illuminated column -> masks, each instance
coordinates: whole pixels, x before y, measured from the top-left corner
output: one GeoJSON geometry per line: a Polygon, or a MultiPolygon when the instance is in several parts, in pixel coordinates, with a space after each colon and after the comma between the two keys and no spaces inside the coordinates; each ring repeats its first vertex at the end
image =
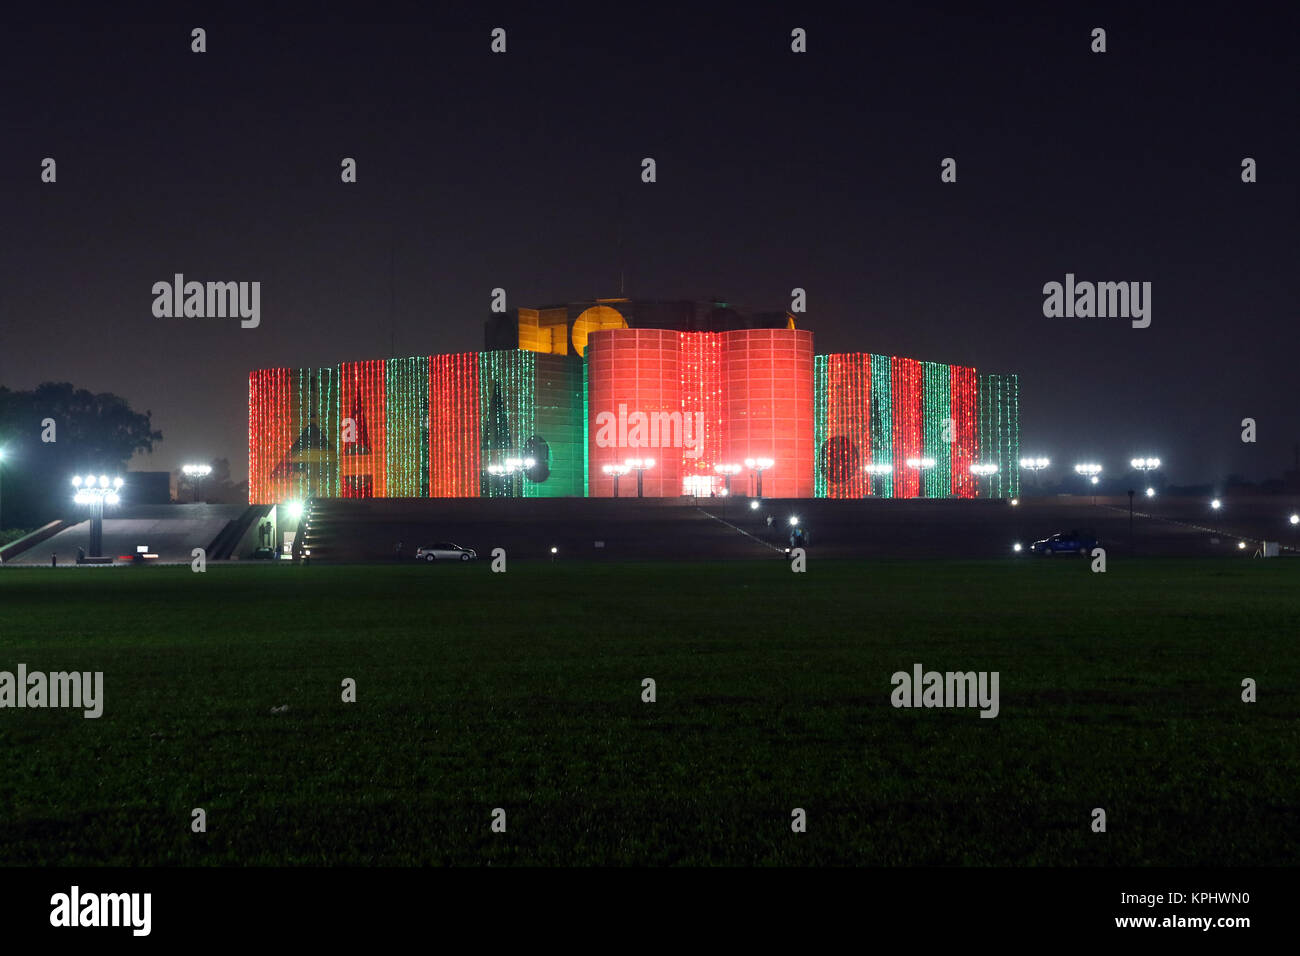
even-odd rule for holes
{"type": "Polygon", "coordinates": [[[535,432],[535,387],[536,379],[535,352],[522,350],[479,352],[479,393],[482,467],[481,494],[486,497],[532,497],[533,493],[526,476],[492,470],[493,466],[504,469],[507,459],[523,459],[528,441],[535,432]]]}
{"type": "Polygon", "coordinates": [[[427,408],[429,361],[427,357],[390,359],[386,363],[386,468],[388,497],[425,497],[427,484],[427,408]]]}
{"type": "Polygon", "coordinates": [[[921,469],[897,467],[910,459],[923,458],[923,376],[921,362],[912,359],[893,357],[892,362],[892,384],[895,479],[895,497],[917,497],[922,493],[921,469]]]}
{"type": "Polygon", "coordinates": [[[955,436],[945,432],[952,427],[950,366],[932,362],[922,362],[923,386],[923,457],[934,459],[935,465],[924,473],[921,489],[925,497],[936,498],[948,497],[951,492],[951,462],[952,442],[944,440],[955,436]]]}
{"type": "Polygon", "coordinates": [[[770,473],[764,476],[764,494],[769,497],[812,497],[814,492],[814,418],[812,333],[806,330],[784,329],[751,329],[721,333],[726,374],[727,432],[726,461],[769,458],[775,461],[770,473]]]}
{"type": "Polygon", "coordinates": [[[894,420],[892,359],[887,355],[871,354],[871,419],[872,455],[873,463],[878,467],[888,464],[892,467],[875,477],[875,494],[879,497],[892,497],[899,493],[903,483],[897,478],[903,465],[902,459],[895,460],[894,449],[893,424],[894,420]]]}
{"type": "Polygon", "coordinates": [[[863,467],[872,461],[872,358],[867,352],[817,356],[816,414],[817,426],[816,494],[821,497],[844,498],[859,498],[871,493],[872,477],[863,467]]]}
{"type": "Polygon", "coordinates": [[[622,465],[629,457],[655,457],[655,467],[644,476],[644,493],[650,497],[677,497],[683,493],[683,449],[651,444],[652,437],[662,438],[663,425],[682,415],[681,340],[678,331],[649,329],[609,329],[590,332],[584,352],[589,364],[588,435],[590,496],[610,498],[613,494],[613,476],[604,472],[604,465],[622,465]]]}
{"type": "Polygon", "coordinates": [[[951,388],[950,407],[954,425],[954,439],[951,451],[951,493],[957,497],[972,498],[976,496],[976,483],[968,468],[977,461],[977,391],[976,370],[970,367],[952,366],[950,373],[951,388]]]}
{"type": "Polygon", "coordinates": [[[340,369],[340,462],[341,496],[349,498],[387,497],[387,444],[386,363],[383,359],[341,364],[340,369]]]}
{"type": "Polygon", "coordinates": [[[459,353],[429,357],[428,406],[428,493],[430,497],[479,497],[480,491],[481,459],[479,353],[459,353]]]}

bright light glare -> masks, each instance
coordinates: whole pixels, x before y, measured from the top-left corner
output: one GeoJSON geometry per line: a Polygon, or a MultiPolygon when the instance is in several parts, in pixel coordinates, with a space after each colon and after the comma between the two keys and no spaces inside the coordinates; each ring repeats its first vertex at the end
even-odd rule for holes
{"type": "Polygon", "coordinates": [[[1290,524],[1295,525],[1300,524],[1300,514],[1293,513],[1289,519],[1290,524]]]}
{"type": "Polygon", "coordinates": [[[1020,552],[1022,549],[1022,544],[1018,542],[1013,545],[1013,550],[1016,552],[1020,552]]]}
{"type": "Polygon", "coordinates": [[[1046,468],[1050,465],[1050,460],[1045,457],[1020,458],[1020,467],[1029,470],[1038,470],[1046,468]]]}
{"type": "Polygon", "coordinates": [[[1146,490],[1146,496],[1150,498],[1150,497],[1154,497],[1156,493],[1154,488],[1148,487],[1146,490]]]}
{"type": "Polygon", "coordinates": [[[750,506],[751,510],[757,510],[759,507],[759,502],[756,500],[750,500],[750,506]]]}
{"type": "Polygon", "coordinates": [[[296,520],[302,516],[303,512],[303,504],[299,501],[294,501],[287,504],[286,508],[289,517],[296,520]]]}
{"type": "Polygon", "coordinates": [[[82,480],[81,476],[77,475],[72,478],[72,485],[79,488],[82,484],[82,480]]]}
{"type": "Polygon", "coordinates": [[[1221,501],[1217,498],[1211,501],[1211,508],[1218,511],[1221,507],[1221,501]]]}
{"type": "Polygon", "coordinates": [[[1100,474],[1103,469],[1101,465],[1096,463],[1081,463],[1075,465],[1074,469],[1076,473],[1082,476],[1094,476],[1100,474]]]}
{"type": "Polygon", "coordinates": [[[798,526],[799,520],[797,516],[790,516],[789,520],[790,526],[798,526]]]}
{"type": "Polygon", "coordinates": [[[1017,498],[1010,499],[1010,504],[1013,506],[1019,506],[1019,499],[1017,498]]]}

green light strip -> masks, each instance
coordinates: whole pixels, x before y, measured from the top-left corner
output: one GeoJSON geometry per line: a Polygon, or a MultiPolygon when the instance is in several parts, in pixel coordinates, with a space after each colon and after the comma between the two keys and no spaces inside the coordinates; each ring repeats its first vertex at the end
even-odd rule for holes
{"type": "Polygon", "coordinates": [[[828,477],[825,470],[822,451],[829,435],[828,408],[828,368],[830,355],[815,355],[814,360],[814,426],[815,430],[813,447],[814,497],[823,498],[828,497],[828,477]]]}
{"type": "MultiPolygon", "coordinates": [[[[871,410],[872,459],[876,463],[892,462],[893,457],[892,438],[892,425],[893,417],[891,360],[889,356],[872,353],[871,358],[872,381],[870,398],[871,410]]],[[[873,487],[876,497],[892,497],[894,493],[894,482],[892,474],[873,478],[873,487]]],[[[894,463],[896,473],[903,463],[894,463]]]]}

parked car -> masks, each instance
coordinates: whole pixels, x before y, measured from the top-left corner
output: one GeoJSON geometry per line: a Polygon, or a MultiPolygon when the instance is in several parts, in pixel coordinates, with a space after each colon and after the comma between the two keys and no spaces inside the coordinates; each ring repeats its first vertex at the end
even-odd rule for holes
{"type": "Polygon", "coordinates": [[[1029,549],[1031,553],[1047,556],[1051,556],[1059,553],[1076,554],[1089,554],[1098,545],[1098,541],[1090,531],[1074,529],[1068,532],[1060,532],[1032,543],[1029,549]]]}
{"type": "Polygon", "coordinates": [[[450,542],[440,542],[428,547],[418,548],[416,552],[416,560],[422,560],[430,562],[437,560],[454,560],[467,561],[477,558],[477,553],[472,549],[464,548],[450,542]]]}

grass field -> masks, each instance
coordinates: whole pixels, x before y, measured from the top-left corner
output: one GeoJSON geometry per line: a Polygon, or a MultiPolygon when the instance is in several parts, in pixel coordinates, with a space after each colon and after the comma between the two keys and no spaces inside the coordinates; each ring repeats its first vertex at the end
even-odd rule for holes
{"type": "Polygon", "coordinates": [[[507,574],[490,574],[486,560],[465,566],[240,567],[0,571],[0,670],[103,670],[106,706],[98,721],[68,710],[0,710],[0,862],[7,864],[1076,864],[1087,865],[1284,864],[1300,857],[1300,561],[1131,561],[1094,575],[1085,561],[817,563],[798,575],[780,561],[731,564],[512,564],[507,574]],[[999,671],[1001,715],[981,720],[975,710],[893,709],[890,675],[919,661],[926,669],[999,671]],[[1258,680],[1259,703],[1241,702],[1242,678],[1258,680]],[[808,832],[791,833],[791,808],[807,809],[808,832]],[[1108,833],[1090,832],[1092,808],[1107,810],[1108,833]],[[190,832],[193,807],[207,810],[208,833],[190,832]],[[357,680],[358,703],[341,703],[341,681],[357,680]],[[507,833],[490,832],[494,807],[507,810],[507,833]],[[658,702],[641,702],[643,677],[656,679],[658,702]]]}

